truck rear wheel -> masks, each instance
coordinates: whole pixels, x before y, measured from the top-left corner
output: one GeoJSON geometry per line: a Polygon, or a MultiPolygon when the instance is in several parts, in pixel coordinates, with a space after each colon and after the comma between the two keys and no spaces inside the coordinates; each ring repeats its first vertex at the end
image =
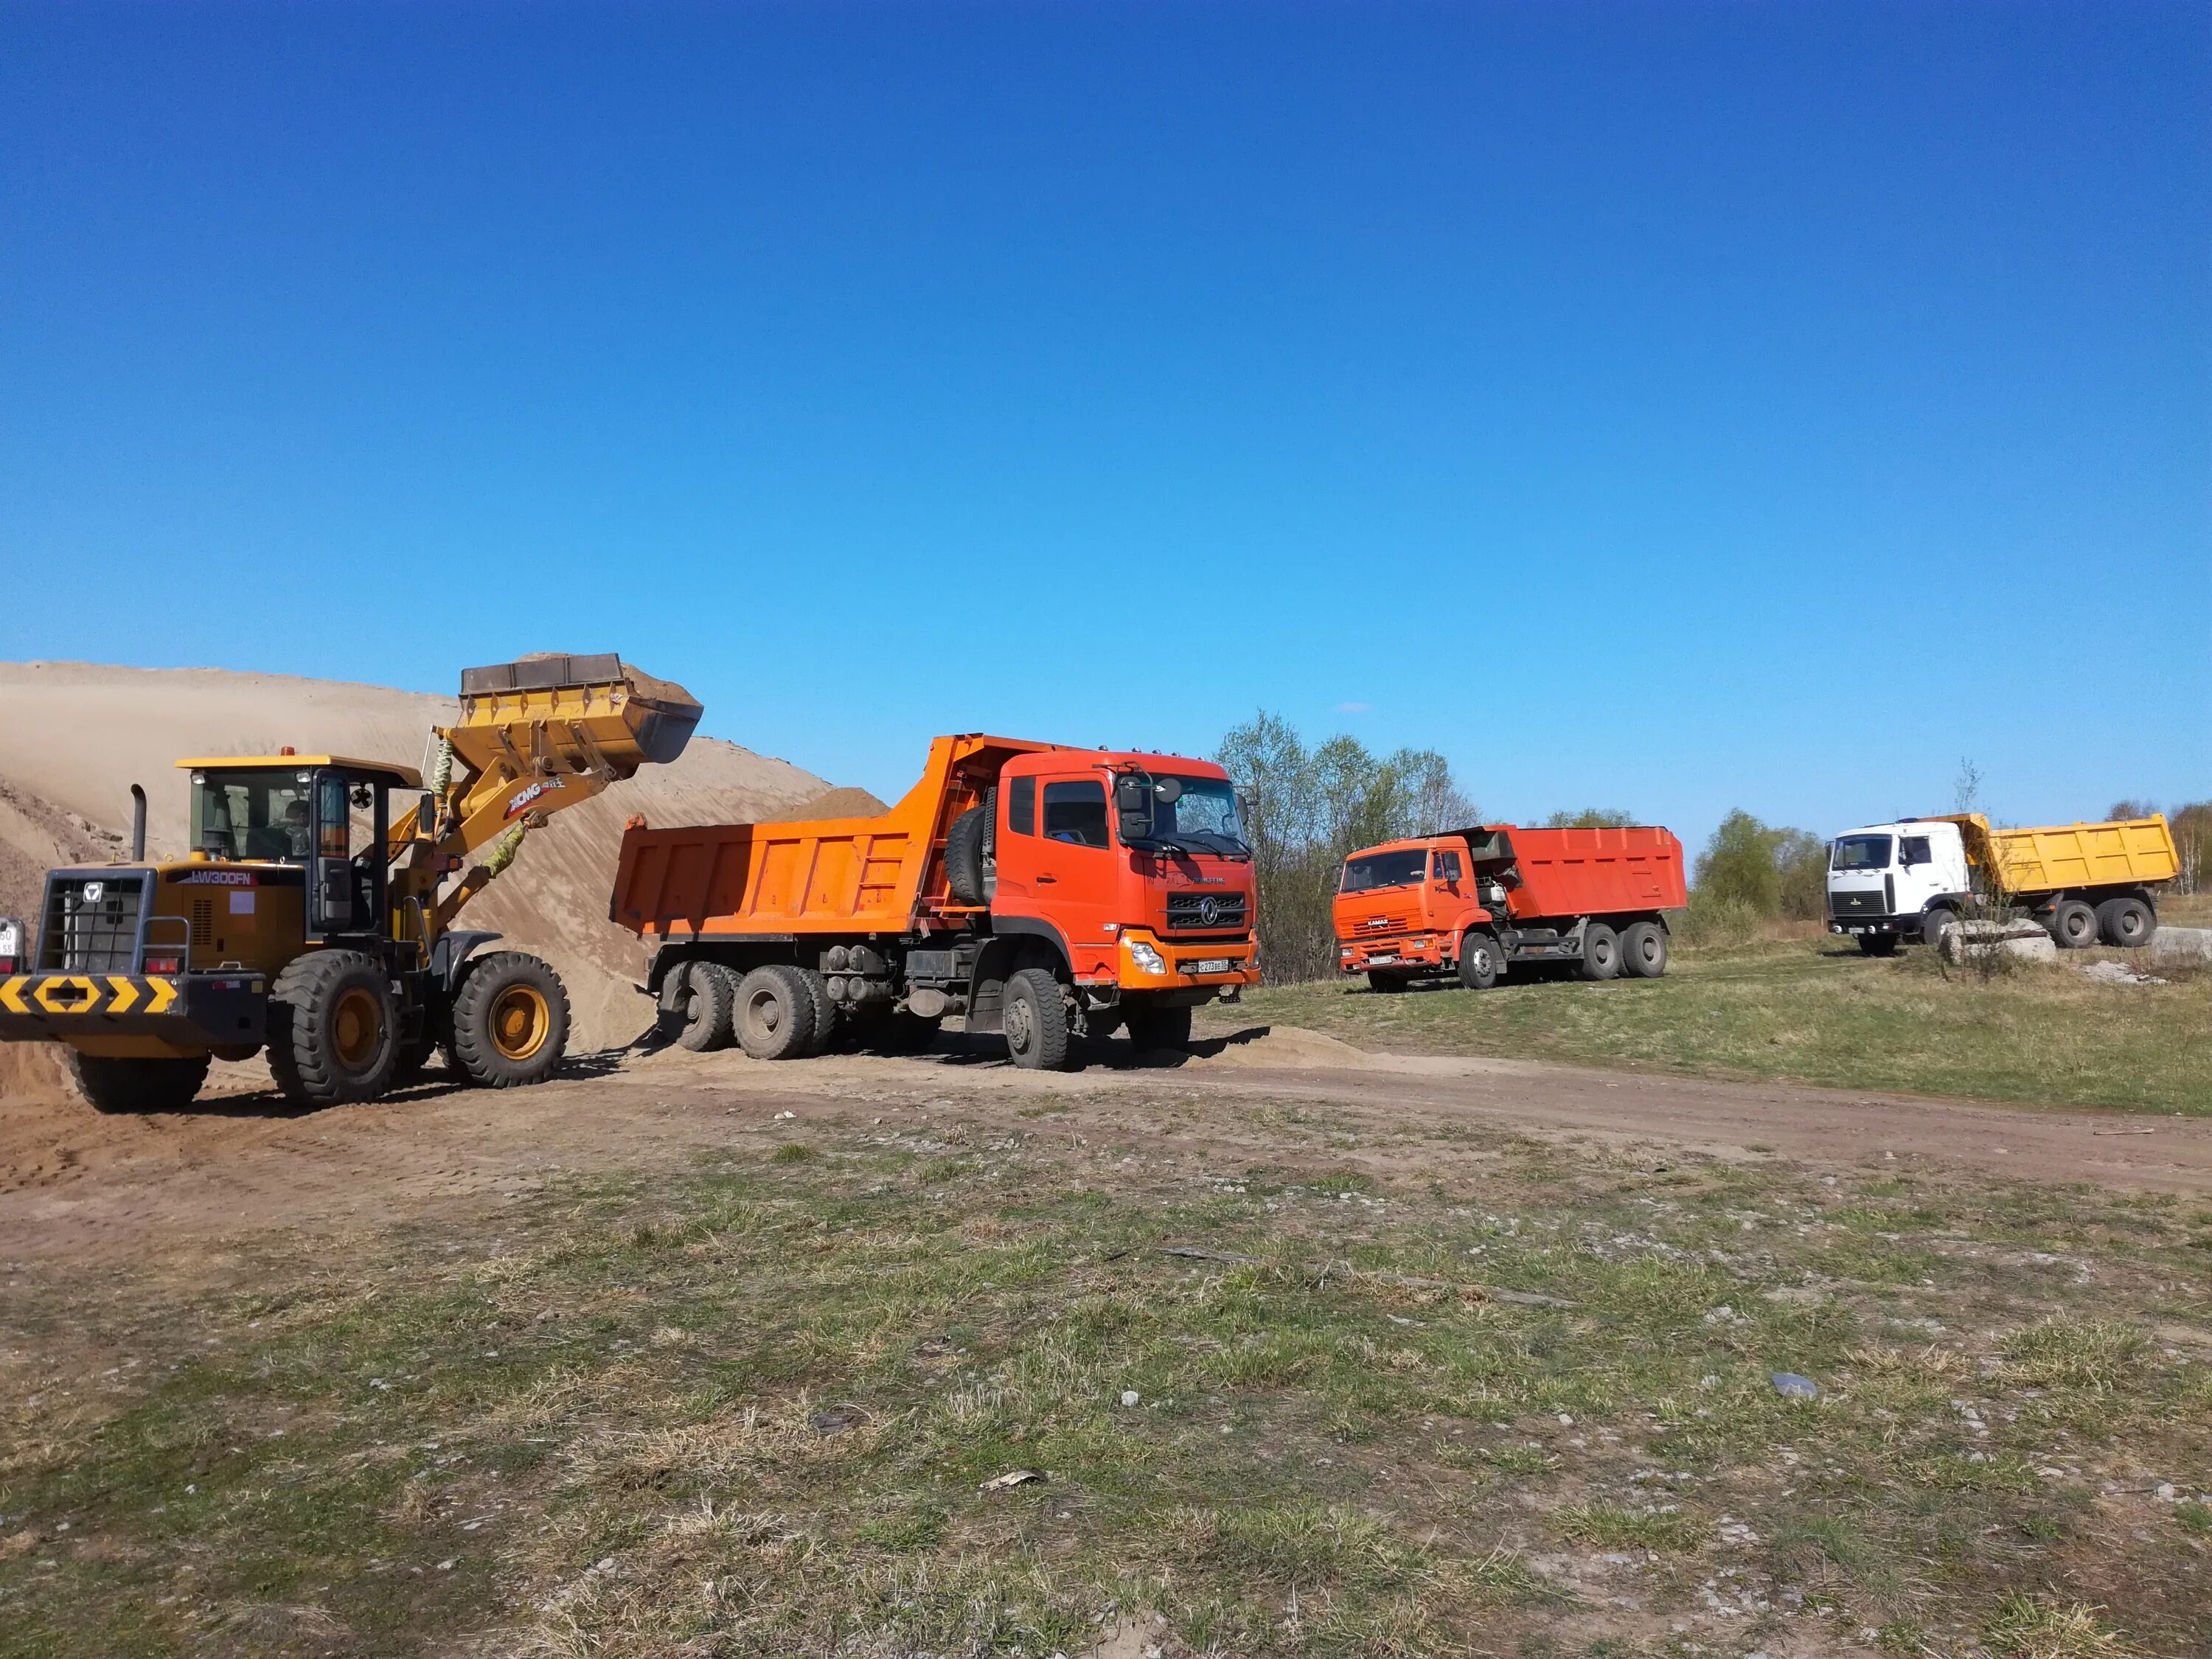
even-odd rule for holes
{"type": "Polygon", "coordinates": [[[803,1055],[812,1038],[815,1002],[797,967],[773,963],[749,971],[738,985],[734,1024],[738,1042],[748,1054],[757,1059],[780,1060],[803,1055]]]}
{"type": "Polygon", "coordinates": [[[825,1052],[835,1040],[842,1018],[839,1005],[829,995],[827,976],[816,970],[801,969],[798,970],[812,1002],[813,1023],[811,1035],[802,1052],[802,1057],[816,1057],[825,1052]]]}
{"type": "Polygon", "coordinates": [[[532,1085],[550,1078],[562,1062],[569,1026],[569,1006],[562,982],[550,964],[527,953],[504,951],[471,962],[453,1004],[453,1052],[465,1076],[481,1086],[504,1088],[532,1085]]]}
{"type": "Polygon", "coordinates": [[[1665,975],[1669,951],[1668,933],[1662,923],[1647,920],[1632,923],[1620,935],[1623,970],[1631,976],[1656,979],[1665,975]]]}
{"type": "Polygon", "coordinates": [[[70,1049],[67,1061],[80,1094],[98,1113],[107,1114],[181,1110],[191,1105],[210,1070],[210,1058],[115,1057],[83,1054],[70,1049]]]}
{"type": "Polygon", "coordinates": [[[1495,984],[1503,964],[1502,950],[1494,936],[1480,930],[1469,930],[1461,942],[1458,961],[1458,975],[1462,985],[1470,989],[1488,989],[1495,984]]]}
{"type": "Polygon", "coordinates": [[[2100,936],[2105,944],[2118,948],[2136,948],[2148,944],[2156,931],[2155,914],[2142,898],[2132,895],[2123,895],[2105,900],[2096,909],[2100,936]]]}
{"type": "Polygon", "coordinates": [[[2097,913],[2086,902],[2075,899],[2063,899],[2054,904],[2047,926],[2051,938],[2060,949],[2087,949],[2097,943],[2099,927],[2097,913]]]}
{"type": "Polygon", "coordinates": [[[1058,980],[1048,969],[1032,968],[1018,970],[1007,982],[1003,1004],[1002,1027],[1014,1064],[1027,1069],[1057,1071],[1066,1069],[1071,1050],[1068,1013],[1058,980]]]}
{"type": "Polygon", "coordinates": [[[1587,981],[1610,981],[1617,976],[1620,969],[1620,951],[1619,937],[1608,925],[1589,921],[1583,929],[1583,951],[1580,970],[1581,977],[1587,981]]]}
{"type": "Polygon", "coordinates": [[[368,1100],[386,1092],[397,1068],[399,1044],[394,1003],[384,965],[363,952],[321,949],[301,955],[276,975],[267,1008],[267,1048],[271,1073],[283,1096],[299,1104],[324,1105],[368,1100]]]}
{"type": "Polygon", "coordinates": [[[682,1047],[695,1052],[708,1052],[727,1047],[734,1039],[733,1013],[738,993],[738,976],[730,969],[717,963],[695,962],[685,965],[685,994],[679,1006],[683,1021],[677,1040],[682,1047]]]}
{"type": "Polygon", "coordinates": [[[1193,1012],[1189,1006],[1170,1007],[1130,1006],[1123,1014],[1132,1043],[1140,1054],[1161,1049],[1187,1054],[1190,1044],[1193,1012]]]}

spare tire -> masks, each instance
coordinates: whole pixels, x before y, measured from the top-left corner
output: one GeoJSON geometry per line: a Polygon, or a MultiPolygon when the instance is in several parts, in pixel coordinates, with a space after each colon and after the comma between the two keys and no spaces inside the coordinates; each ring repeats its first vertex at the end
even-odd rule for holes
{"type": "Polygon", "coordinates": [[[997,789],[987,791],[982,805],[969,809],[956,817],[947,835],[945,856],[949,889],[955,901],[963,904],[982,906],[990,903],[994,886],[994,836],[993,833],[997,789]]]}

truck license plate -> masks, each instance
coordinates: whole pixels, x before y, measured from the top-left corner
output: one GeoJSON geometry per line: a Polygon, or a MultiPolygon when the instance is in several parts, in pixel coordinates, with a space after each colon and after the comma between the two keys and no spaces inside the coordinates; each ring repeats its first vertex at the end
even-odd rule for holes
{"type": "Polygon", "coordinates": [[[1396,955],[1375,955],[1368,958],[1369,963],[1378,965],[1394,963],[1401,960],[1396,955]]]}
{"type": "Polygon", "coordinates": [[[1186,962],[1185,970],[1194,974],[1218,974],[1230,971],[1232,964],[1230,958],[1205,958],[1186,962]]]}

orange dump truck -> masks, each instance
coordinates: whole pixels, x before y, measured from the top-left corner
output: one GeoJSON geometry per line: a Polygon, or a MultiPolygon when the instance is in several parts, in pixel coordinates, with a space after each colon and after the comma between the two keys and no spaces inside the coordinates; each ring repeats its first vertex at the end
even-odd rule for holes
{"type": "Polygon", "coordinates": [[[934,739],[922,778],[889,812],[873,817],[653,829],[634,818],[623,838],[609,915],[658,945],[646,985],[686,1047],[706,1050],[735,1041],[757,1058],[784,1059],[818,1053],[842,1032],[866,1046],[894,1050],[925,1048],[946,1015],[961,1016],[969,1033],[1003,1034],[1018,1064],[1054,1070],[1071,1063],[1077,1039],[1124,1029],[1144,1048],[1187,1046],[1193,1007],[1258,982],[1254,872],[1233,785],[1221,768],[1204,761],[963,734],[934,739]]]}
{"type": "Polygon", "coordinates": [[[1657,977],[1666,970],[1669,939],[1662,912],[1687,903],[1680,840],[1664,828],[1546,829],[1500,824],[1390,842],[1353,853],[1345,861],[1333,910],[1342,972],[1365,973],[1376,991],[1401,991],[1415,978],[1455,975],[1469,988],[1486,988],[1516,964],[1574,963],[1583,978],[1657,977]]]}

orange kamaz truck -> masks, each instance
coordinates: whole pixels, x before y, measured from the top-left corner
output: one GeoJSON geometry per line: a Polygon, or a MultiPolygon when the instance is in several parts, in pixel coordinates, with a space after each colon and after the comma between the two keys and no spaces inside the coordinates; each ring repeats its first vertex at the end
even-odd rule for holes
{"type": "Polygon", "coordinates": [[[1063,1069],[1077,1056],[1077,1041],[1124,1029],[1141,1048],[1186,1047],[1194,1008],[1258,982],[1254,870],[1233,784],[1222,769],[1206,761],[965,734],[935,738],[921,780],[881,817],[653,829],[634,818],[623,840],[610,909],[611,920],[657,943],[645,986],[684,1047],[705,1050],[736,1042],[757,1058],[781,1060],[817,1054],[842,1036],[886,1052],[927,1048],[945,1017],[959,1016],[968,1033],[1001,1034],[1015,1062],[1028,1068],[1063,1069]]]}
{"type": "Polygon", "coordinates": [[[1664,828],[1554,829],[1495,824],[1386,843],[1352,853],[1343,865],[1333,911],[1342,972],[1365,975],[1376,991],[1401,991],[1416,978],[1455,975],[1469,988],[1486,988],[1517,964],[1570,963],[1587,980],[1660,976],[1667,965],[1669,937],[1663,912],[1687,903],[1680,840],[1664,828]]]}

